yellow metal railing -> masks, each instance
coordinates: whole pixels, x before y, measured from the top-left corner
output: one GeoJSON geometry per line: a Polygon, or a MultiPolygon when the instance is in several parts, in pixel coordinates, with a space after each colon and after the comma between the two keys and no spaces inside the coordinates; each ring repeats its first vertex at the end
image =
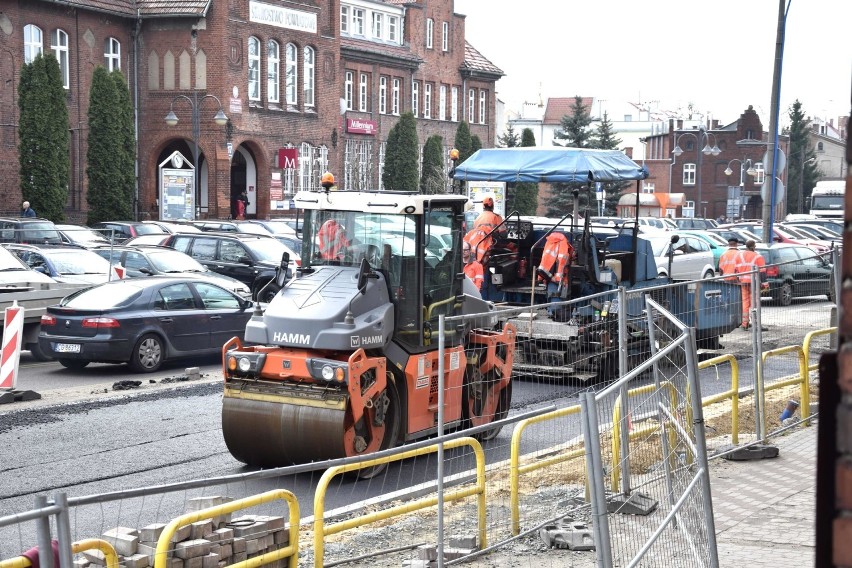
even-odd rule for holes
{"type": "Polygon", "coordinates": [[[706,397],[702,398],[702,406],[704,407],[727,399],[731,399],[731,426],[732,444],[738,444],[739,422],[738,408],[739,396],[739,367],[736,358],[730,354],[725,354],[703,361],[698,364],[698,369],[700,370],[719,365],[726,362],[730,363],[731,369],[731,388],[727,391],[706,397]]]}
{"type": "MultiPolygon", "coordinates": [[[[767,351],[762,353],[762,359],[765,368],[766,361],[769,357],[778,356],[790,353],[795,353],[799,360],[799,374],[768,383],[764,379],[764,394],[768,391],[778,389],[786,386],[799,385],[800,389],[801,407],[801,417],[805,425],[809,425],[808,419],[810,415],[809,382],[809,367],[805,352],[802,346],[788,346],[767,351]]],[[[764,412],[764,431],[766,426],[766,415],[764,412]]]]}
{"type": "MultiPolygon", "coordinates": [[[[325,495],[331,481],[335,476],[348,472],[406,459],[438,451],[438,444],[416,449],[388,456],[330,468],[323,474],[316,488],[314,504],[314,567],[322,568],[324,553],[324,537],[386,519],[434,506],[438,503],[438,496],[421,499],[385,510],[375,512],[332,524],[326,525],[324,521],[325,503],[325,495]]],[[[485,455],[479,442],[473,438],[465,437],[443,443],[445,450],[465,446],[471,447],[475,454],[477,475],[475,486],[450,492],[444,494],[444,502],[456,501],[472,495],[477,495],[479,539],[482,548],[487,547],[485,496],[485,455]]]]}
{"type": "Polygon", "coordinates": [[[298,568],[298,536],[300,517],[298,502],[294,494],[281,488],[253,496],[219,505],[202,510],[185,514],[171,521],[163,530],[158,540],[154,560],[154,568],[167,568],[169,550],[173,536],[179,528],[193,523],[247,508],[257,506],[276,500],[283,500],[288,504],[289,512],[289,535],[288,546],[229,565],[229,568],[256,568],[265,564],[289,557],[288,568],[298,568]]]}
{"type": "MultiPolygon", "coordinates": [[[[86,539],[72,544],[72,553],[77,554],[86,550],[96,549],[101,551],[104,555],[105,568],[119,568],[119,563],[118,556],[113,546],[107,541],[100,539],[86,539]]],[[[11,559],[0,561],[0,568],[31,568],[32,564],[30,560],[22,555],[11,559]]]]}
{"type": "Polygon", "coordinates": [[[808,370],[813,371],[818,369],[818,363],[810,364],[810,347],[812,339],[817,336],[835,334],[837,333],[837,327],[827,328],[813,331],[806,334],[802,347],[806,357],[806,361],[808,361],[808,370]]]}
{"type": "Polygon", "coordinates": [[[585,451],[583,448],[555,455],[523,465],[520,464],[520,442],[523,431],[532,424],[549,421],[580,413],[580,405],[574,405],[520,421],[514,429],[511,442],[510,472],[511,510],[513,535],[518,535],[520,531],[519,494],[519,482],[520,474],[533,471],[585,455],[585,451]]]}

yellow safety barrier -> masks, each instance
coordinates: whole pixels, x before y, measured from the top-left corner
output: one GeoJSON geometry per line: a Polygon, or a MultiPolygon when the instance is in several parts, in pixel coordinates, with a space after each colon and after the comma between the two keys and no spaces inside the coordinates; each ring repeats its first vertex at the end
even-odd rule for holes
{"type": "MultiPolygon", "coordinates": [[[[346,465],[331,467],[323,474],[316,488],[314,504],[314,567],[322,568],[324,557],[324,537],[393,517],[434,506],[439,502],[437,497],[426,498],[329,525],[325,525],[324,516],[325,494],[332,479],[339,474],[375,466],[380,464],[398,461],[438,451],[438,444],[387,456],[346,465]]],[[[445,450],[469,445],[475,453],[477,474],[475,487],[444,493],[444,501],[456,501],[472,495],[477,495],[479,536],[479,541],[482,548],[487,547],[485,495],[485,455],[479,442],[473,438],[465,437],[443,443],[445,450]]]]}
{"type": "Polygon", "coordinates": [[[574,405],[520,421],[515,428],[512,436],[510,466],[510,480],[512,527],[513,535],[518,535],[520,531],[519,492],[519,478],[521,473],[526,473],[585,455],[585,449],[576,450],[524,465],[520,465],[520,441],[523,431],[531,424],[558,419],[567,416],[580,413],[580,405],[574,405]]]}
{"type": "Polygon", "coordinates": [[[837,327],[827,328],[813,331],[806,334],[803,344],[803,350],[806,356],[806,361],[808,361],[808,370],[813,371],[818,369],[818,363],[810,365],[810,345],[813,338],[817,336],[835,334],[837,333],[837,327]]]}
{"type": "Polygon", "coordinates": [[[166,568],[168,564],[168,554],[174,534],[179,528],[193,523],[247,508],[261,505],[279,499],[287,502],[289,510],[289,535],[288,546],[272,552],[266,553],[229,565],[229,568],[253,568],[285,558],[289,557],[289,568],[298,568],[298,534],[300,519],[298,502],[294,494],[282,489],[278,489],[183,515],[168,523],[161,534],[156,547],[154,568],[166,568]]]}
{"type": "Polygon", "coordinates": [[[732,354],[725,354],[703,361],[698,364],[698,369],[700,370],[721,364],[727,361],[731,366],[731,388],[727,391],[706,397],[702,398],[702,406],[704,407],[727,399],[731,399],[731,417],[732,423],[731,427],[732,439],[732,444],[738,444],[739,421],[738,412],[739,390],[739,369],[737,360],[732,354]]]}
{"type": "MultiPolygon", "coordinates": [[[[796,385],[800,385],[801,411],[801,417],[807,427],[809,424],[808,420],[810,413],[809,384],[809,368],[804,349],[802,346],[788,346],[767,351],[762,353],[762,360],[765,366],[766,359],[772,356],[777,356],[789,353],[793,353],[797,354],[799,361],[799,375],[768,383],[764,382],[764,393],[768,391],[778,389],[787,386],[796,385]]],[[[766,426],[766,417],[764,412],[764,430],[766,426]]]]}
{"type": "MultiPolygon", "coordinates": [[[[105,568],[119,568],[119,562],[118,556],[114,548],[109,542],[99,539],[86,539],[78,542],[72,543],[72,553],[77,554],[86,550],[97,549],[104,553],[105,568]]],[[[11,559],[0,561],[0,568],[31,568],[32,564],[30,560],[23,556],[19,556],[11,559]]]]}
{"type": "MultiPolygon", "coordinates": [[[[611,490],[617,493],[620,482],[621,468],[621,396],[619,395],[614,402],[612,423],[613,427],[611,444],[612,448],[612,457],[611,490]]],[[[628,440],[639,439],[655,432],[661,427],[657,423],[634,430],[629,435],[628,440]]],[[[678,405],[677,392],[672,383],[668,381],[661,381],[660,387],[669,391],[671,408],[676,409],[678,405]]],[[[652,384],[628,390],[628,397],[641,395],[656,391],[658,386],[652,384]]],[[[673,437],[669,444],[674,445],[673,437]]],[[[672,438],[674,433],[670,432],[672,438]]]]}

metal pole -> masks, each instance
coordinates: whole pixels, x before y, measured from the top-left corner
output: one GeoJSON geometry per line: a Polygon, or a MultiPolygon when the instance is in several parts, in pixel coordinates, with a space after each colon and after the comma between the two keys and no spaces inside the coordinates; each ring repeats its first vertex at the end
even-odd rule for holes
{"type": "MultiPolygon", "coordinates": [[[[37,536],[39,563],[41,568],[54,568],[49,516],[41,516],[35,520],[37,536]]],[[[35,499],[35,509],[42,509],[47,507],[47,496],[37,496],[35,499]]]]}
{"type": "MultiPolygon", "coordinates": [[[[703,162],[703,154],[701,140],[704,133],[706,137],[703,127],[699,129],[699,135],[696,136],[697,143],[696,147],[697,155],[697,169],[696,174],[697,196],[696,211],[701,212],[702,205],[701,171],[703,162]]],[[[694,218],[698,216],[694,214],[694,218]]]]}
{"type": "Polygon", "coordinates": [[[583,431],[586,457],[586,472],[590,494],[591,515],[595,540],[597,566],[601,568],[612,568],[612,557],[611,548],[602,465],[600,456],[599,433],[594,393],[580,393],[579,401],[581,406],[581,423],[583,431]]]}
{"type": "Polygon", "coordinates": [[[73,543],[71,534],[67,495],[66,493],[57,493],[54,497],[54,502],[61,510],[56,516],[56,524],[60,566],[73,566],[72,543],[73,543]]]}
{"type": "MultiPolygon", "coordinates": [[[[630,420],[629,415],[629,385],[626,381],[620,388],[621,413],[620,422],[620,442],[622,449],[620,459],[620,465],[622,473],[621,482],[622,493],[627,497],[631,492],[630,478],[629,441],[630,434],[629,429],[630,420]]],[[[628,366],[627,294],[625,287],[621,286],[618,289],[618,300],[619,304],[618,315],[619,345],[619,378],[624,377],[630,370],[628,366]]]]}
{"type": "Polygon", "coordinates": [[[200,218],[201,193],[200,180],[199,150],[198,146],[200,138],[200,121],[197,95],[197,91],[193,90],[192,113],[192,131],[194,146],[193,150],[195,178],[195,219],[200,218]]]}
{"type": "MultiPolygon", "coordinates": [[[[444,443],[439,441],[437,455],[437,564],[439,568],[443,567],[444,522],[443,523],[444,501],[443,484],[444,478],[444,443]]],[[[438,324],[438,376],[437,380],[438,396],[438,416],[437,433],[440,439],[444,434],[444,411],[445,365],[444,361],[445,353],[445,316],[440,314],[438,324]]]]}
{"type": "Polygon", "coordinates": [[[771,99],[770,120],[768,132],[766,175],[771,176],[768,181],[770,189],[768,200],[764,200],[763,207],[763,229],[764,241],[771,244],[773,231],[777,174],[778,126],[782,64],[786,21],[785,0],[779,0],[778,22],[776,36],[775,55],[771,99]]]}
{"type": "Polygon", "coordinates": [[[688,346],[686,350],[687,366],[687,378],[690,388],[693,422],[693,432],[697,461],[701,470],[699,474],[702,478],[700,489],[704,504],[703,511],[705,519],[705,527],[710,557],[710,566],[718,568],[719,564],[715,527],[713,512],[708,460],[705,436],[706,436],[703,412],[703,408],[698,371],[696,332],[694,327],[690,327],[685,329],[688,336],[688,346]]]}
{"type": "MultiPolygon", "coordinates": [[[[756,421],[755,428],[757,439],[763,441],[765,438],[765,418],[764,395],[764,371],[761,346],[763,345],[762,338],[762,327],[760,319],[760,311],[754,305],[750,315],[754,320],[753,328],[752,356],[755,363],[755,382],[754,389],[756,421]]],[[[760,291],[759,274],[756,272],[751,275],[752,297],[754,300],[754,292],[756,286],[760,291]]]]}

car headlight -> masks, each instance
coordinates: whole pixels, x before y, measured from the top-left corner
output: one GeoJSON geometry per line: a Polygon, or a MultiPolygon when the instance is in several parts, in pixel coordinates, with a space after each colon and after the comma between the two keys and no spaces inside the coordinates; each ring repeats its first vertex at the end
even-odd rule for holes
{"type": "Polygon", "coordinates": [[[241,352],[236,350],[232,350],[226,354],[226,365],[228,374],[247,377],[258,376],[263,368],[266,358],[266,353],[250,352],[241,352]]]}
{"type": "Polygon", "coordinates": [[[327,359],[308,359],[308,368],[312,377],[315,379],[328,382],[345,383],[348,379],[348,365],[339,361],[327,359]]]}

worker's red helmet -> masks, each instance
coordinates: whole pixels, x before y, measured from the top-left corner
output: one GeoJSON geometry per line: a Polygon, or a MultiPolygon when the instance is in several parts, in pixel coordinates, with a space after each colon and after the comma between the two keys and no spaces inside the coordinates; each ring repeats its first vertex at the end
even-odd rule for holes
{"type": "Polygon", "coordinates": [[[494,206],[494,201],[492,197],[489,196],[484,198],[482,202],[484,208],[485,207],[489,207],[493,208],[494,206]]]}

